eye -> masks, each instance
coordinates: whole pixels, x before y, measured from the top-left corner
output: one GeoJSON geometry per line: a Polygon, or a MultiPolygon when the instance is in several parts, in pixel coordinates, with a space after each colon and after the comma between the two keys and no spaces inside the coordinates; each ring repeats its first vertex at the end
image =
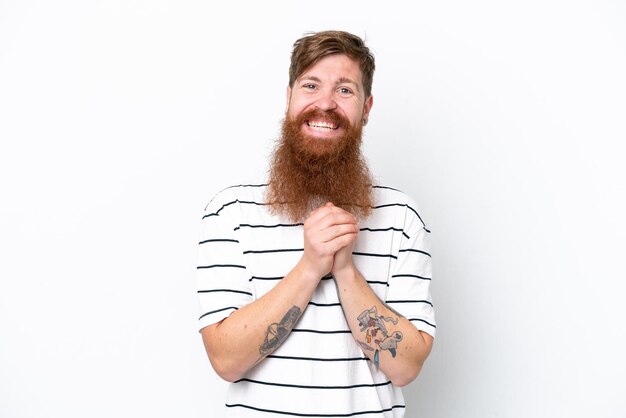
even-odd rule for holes
{"type": "Polygon", "coordinates": [[[338,90],[339,94],[346,96],[348,95],[352,95],[354,93],[349,88],[345,87],[340,87],[338,90]]]}
{"type": "Polygon", "coordinates": [[[302,87],[307,90],[312,90],[316,89],[316,85],[311,83],[307,83],[302,86],[302,87]]]}

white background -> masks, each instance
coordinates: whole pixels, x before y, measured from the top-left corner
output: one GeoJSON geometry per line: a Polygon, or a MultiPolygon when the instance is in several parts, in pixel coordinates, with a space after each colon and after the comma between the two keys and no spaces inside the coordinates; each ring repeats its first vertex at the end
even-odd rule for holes
{"type": "Polygon", "coordinates": [[[626,329],[624,249],[625,229],[626,4],[622,1],[474,1],[404,2],[348,1],[214,2],[183,0],[70,1],[0,0],[0,417],[215,417],[224,400],[225,385],[214,375],[206,359],[196,327],[195,262],[199,217],[206,201],[226,185],[262,180],[285,106],[288,61],[292,42],[307,31],[338,28],[364,36],[377,57],[373,110],[365,135],[365,152],[380,183],[400,188],[416,198],[432,232],[435,275],[432,286],[439,332],[433,352],[418,380],[405,390],[408,417],[454,418],[517,417],[625,417],[626,329]]]}

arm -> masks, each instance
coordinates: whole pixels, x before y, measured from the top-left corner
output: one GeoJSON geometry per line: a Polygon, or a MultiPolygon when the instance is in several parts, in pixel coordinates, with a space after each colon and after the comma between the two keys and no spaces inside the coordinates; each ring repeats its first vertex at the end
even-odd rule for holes
{"type": "Polygon", "coordinates": [[[337,284],[340,301],[347,321],[354,337],[360,344],[365,354],[386,374],[395,386],[404,386],[415,379],[431,350],[433,342],[433,337],[427,333],[419,330],[408,320],[381,301],[371,289],[362,275],[353,264],[352,251],[356,236],[353,242],[336,253],[332,271],[337,284]]]}
{"type": "Polygon", "coordinates": [[[386,374],[395,386],[405,386],[416,378],[432,348],[433,338],[428,334],[419,330],[406,319],[381,302],[371,289],[359,271],[352,264],[340,270],[332,271],[338,287],[339,298],[351,331],[354,337],[360,344],[364,353],[386,374]]]}
{"type": "Polygon", "coordinates": [[[206,327],[201,330],[203,342],[210,361],[217,374],[225,380],[232,382],[238,380],[251,368],[276,349],[287,337],[304,310],[321,276],[318,277],[300,263],[269,292],[259,299],[239,309],[218,323],[206,327]]]}
{"type": "Polygon", "coordinates": [[[201,329],[204,345],[212,365],[223,380],[234,381],[240,379],[247,371],[274,351],[285,341],[309,302],[320,279],[331,270],[335,253],[353,240],[358,230],[354,217],[338,208],[324,207],[313,211],[304,224],[304,252],[299,262],[290,273],[286,276],[269,292],[257,300],[239,309],[220,322],[201,329]]]}

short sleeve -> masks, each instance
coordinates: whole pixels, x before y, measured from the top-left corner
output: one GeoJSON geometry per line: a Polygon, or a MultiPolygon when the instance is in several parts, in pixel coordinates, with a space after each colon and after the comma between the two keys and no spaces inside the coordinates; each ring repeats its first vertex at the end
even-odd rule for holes
{"type": "Polygon", "coordinates": [[[237,215],[238,211],[237,199],[233,194],[223,191],[214,197],[207,206],[202,216],[199,237],[197,275],[197,290],[199,305],[199,329],[218,322],[225,318],[233,312],[251,302],[253,298],[253,294],[239,242],[235,232],[239,224],[237,215]]]}
{"type": "Polygon", "coordinates": [[[430,233],[418,212],[415,203],[409,199],[406,208],[402,239],[397,260],[390,279],[386,302],[389,306],[406,318],[417,328],[429,334],[434,337],[436,328],[434,310],[430,290],[430,286],[432,278],[432,266],[430,248],[430,233]]]}

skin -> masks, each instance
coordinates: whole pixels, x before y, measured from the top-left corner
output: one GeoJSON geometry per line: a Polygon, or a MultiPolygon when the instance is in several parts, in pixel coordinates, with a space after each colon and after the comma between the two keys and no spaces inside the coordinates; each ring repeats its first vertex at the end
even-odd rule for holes
{"type": "MultiPolygon", "coordinates": [[[[246,372],[274,351],[286,338],[310,300],[320,280],[330,272],[335,277],[342,306],[354,338],[360,342],[364,339],[357,317],[363,310],[376,306],[379,314],[399,318],[397,314],[390,310],[378,299],[353,263],[352,251],[359,229],[356,218],[351,214],[329,202],[311,213],[304,223],[304,251],[298,263],[273,289],[257,300],[239,309],[223,320],[201,330],[203,341],[212,365],[220,377],[231,382],[242,378],[246,372]]],[[[361,71],[357,63],[344,55],[336,54],[324,58],[308,69],[287,90],[287,115],[292,117],[310,109],[333,110],[343,115],[354,125],[368,118],[374,98],[364,96],[361,71]]],[[[391,331],[400,331],[405,338],[398,344],[397,355],[394,359],[387,349],[379,353],[380,368],[396,386],[406,385],[416,377],[432,347],[432,337],[418,330],[405,318],[400,317],[398,323],[391,331]]],[[[346,127],[341,126],[323,127],[327,120],[306,121],[302,126],[303,133],[319,140],[331,141],[341,136],[346,127]]],[[[374,353],[364,349],[365,354],[373,361],[374,353]]]]}
{"type": "MultiPolygon", "coordinates": [[[[398,319],[398,324],[389,327],[390,333],[398,331],[402,333],[403,339],[398,345],[397,353],[395,357],[387,350],[379,350],[379,364],[380,368],[395,386],[405,386],[416,378],[432,348],[433,340],[432,336],[415,328],[408,320],[390,309],[378,299],[367,283],[366,280],[354,265],[352,254],[353,247],[357,236],[351,236],[352,241],[335,254],[332,272],[337,284],[340,301],[352,333],[355,339],[360,342],[364,341],[364,331],[360,331],[360,325],[357,319],[360,314],[365,310],[375,306],[379,315],[398,319]]],[[[374,361],[375,351],[363,350],[370,360],[374,361]]],[[[326,207],[334,207],[329,202],[326,207]]],[[[377,349],[373,343],[369,345],[377,349]]]]}
{"type": "MultiPolygon", "coordinates": [[[[294,83],[293,87],[287,87],[287,100],[288,116],[293,117],[305,111],[317,108],[324,111],[333,110],[347,118],[353,126],[368,118],[373,102],[373,96],[365,97],[364,93],[361,70],[356,62],[344,55],[335,54],[325,57],[304,72],[294,83]]],[[[338,126],[333,129],[318,129],[305,122],[302,127],[303,133],[319,140],[332,140],[342,135],[347,127],[338,126]]],[[[322,118],[312,122],[329,122],[322,118]]]]}
{"type": "Polygon", "coordinates": [[[271,325],[283,322],[285,315],[295,307],[303,312],[321,278],[331,271],[334,261],[334,254],[351,243],[359,230],[354,216],[338,208],[325,207],[313,211],[304,224],[304,249],[302,257],[291,272],[280,281],[273,289],[257,300],[239,309],[220,322],[204,328],[201,332],[206,350],[212,365],[220,377],[231,382],[239,379],[252,367],[274,350],[265,350],[268,331],[271,325]]]}

